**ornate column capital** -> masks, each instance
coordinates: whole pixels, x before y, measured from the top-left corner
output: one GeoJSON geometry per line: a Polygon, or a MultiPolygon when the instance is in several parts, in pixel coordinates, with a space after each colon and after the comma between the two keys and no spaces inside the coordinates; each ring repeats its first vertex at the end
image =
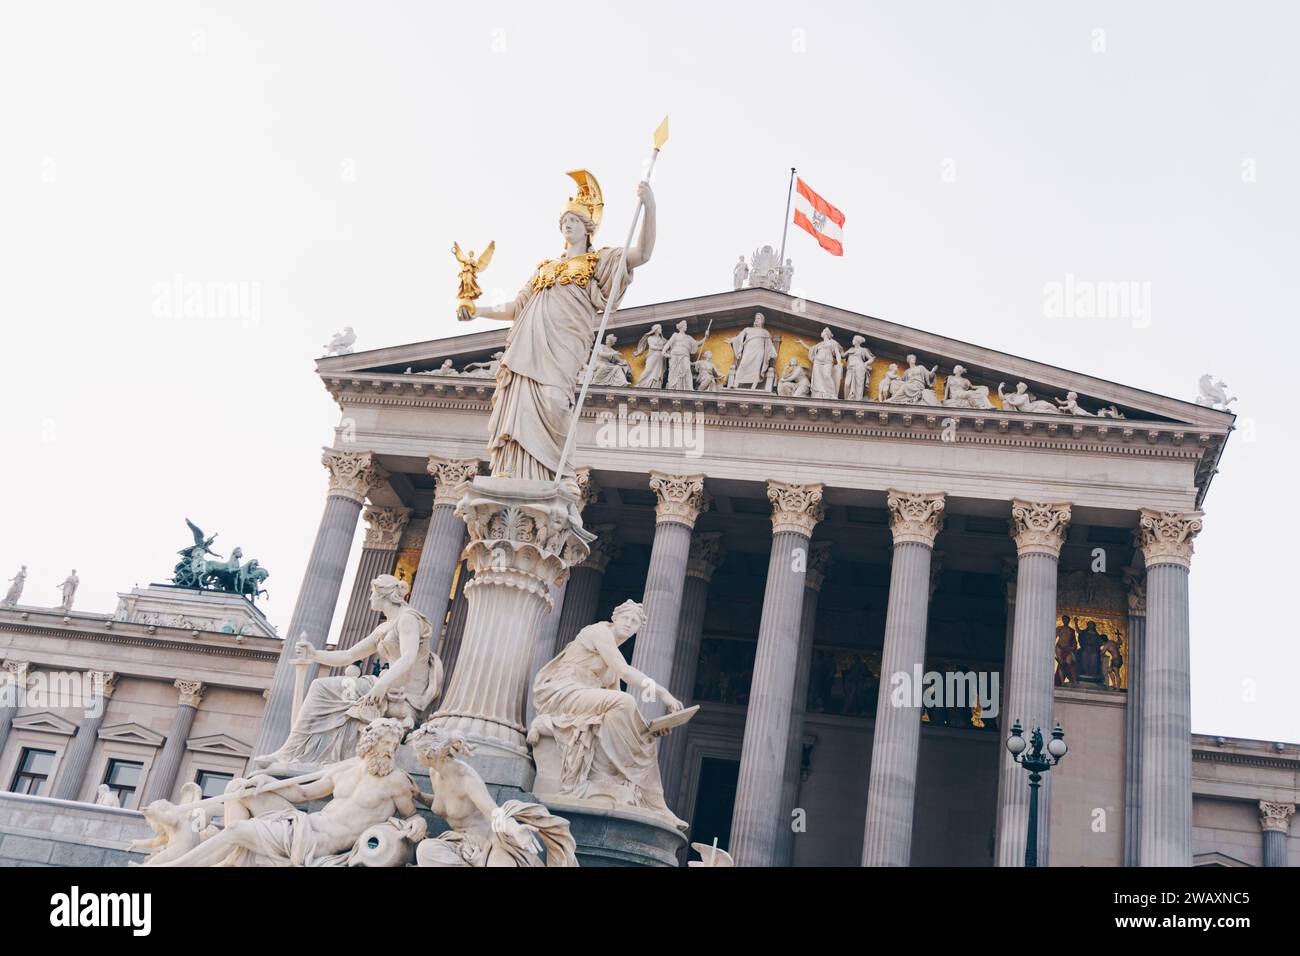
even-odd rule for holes
{"type": "Polygon", "coordinates": [[[192,707],[197,709],[200,705],[205,686],[201,681],[179,679],[174,682],[179,694],[179,705],[192,707]]]}
{"type": "Polygon", "coordinates": [[[1193,553],[1193,540],[1202,529],[1203,512],[1176,512],[1142,508],[1139,512],[1139,531],[1142,548],[1148,568],[1161,564],[1175,564],[1190,569],[1190,560],[1193,553]]]}
{"type": "Polygon", "coordinates": [[[3,663],[3,671],[9,675],[9,681],[19,689],[25,689],[30,680],[30,673],[32,666],[29,662],[11,659],[6,659],[3,663]]]}
{"type": "Polygon", "coordinates": [[[365,509],[363,516],[366,523],[366,533],[363,545],[367,548],[386,550],[397,550],[402,534],[410,518],[411,509],[404,507],[380,507],[372,506],[365,509]]]}
{"type": "Polygon", "coordinates": [[[1018,556],[1022,557],[1028,554],[1044,554],[1058,559],[1071,518],[1071,505],[1067,503],[1032,502],[1013,498],[1012,505],[1012,536],[1016,543],[1018,556]]]}
{"type": "Polygon", "coordinates": [[[458,503],[463,492],[461,487],[463,483],[470,481],[479,474],[479,459],[451,459],[429,454],[427,464],[427,473],[435,479],[434,506],[445,505],[454,506],[458,503]]]}
{"type": "Polygon", "coordinates": [[[805,587],[820,593],[832,561],[832,542],[819,542],[811,545],[808,560],[808,564],[805,574],[805,587]]]}
{"type": "Polygon", "coordinates": [[[703,474],[683,475],[650,470],[649,486],[657,495],[656,514],[656,523],[673,522],[692,528],[699,514],[708,508],[704,487],[704,478],[703,474]]]}
{"type": "Polygon", "coordinates": [[[330,477],[328,495],[343,497],[363,505],[371,488],[380,478],[380,470],[371,452],[353,452],[325,449],[321,461],[329,472],[330,477]]]}
{"type": "Polygon", "coordinates": [[[685,575],[707,582],[711,581],[714,572],[725,556],[725,549],[722,543],[723,534],[719,532],[697,532],[692,535],[685,575]]]}
{"type": "Polygon", "coordinates": [[[1146,600],[1146,573],[1144,568],[1129,567],[1122,570],[1127,593],[1128,612],[1130,616],[1139,617],[1144,617],[1147,611],[1146,600]]]}
{"type": "Polygon", "coordinates": [[[937,535],[942,528],[944,519],[945,495],[941,493],[918,493],[887,489],[887,505],[891,518],[891,528],[894,544],[909,542],[921,544],[932,548],[937,535]]]}
{"type": "Polygon", "coordinates": [[[500,478],[481,478],[463,485],[461,497],[454,512],[466,522],[470,541],[462,554],[476,577],[466,585],[466,590],[487,585],[503,585],[539,595],[550,609],[549,589],[567,581],[569,568],[588,559],[594,535],[582,527],[575,499],[547,483],[525,482],[500,478]]]}
{"type": "Polygon", "coordinates": [[[90,670],[85,673],[91,678],[94,694],[102,697],[106,700],[111,698],[115,690],[117,677],[116,671],[90,670]]]}
{"type": "Polygon", "coordinates": [[[1290,821],[1296,810],[1295,803],[1287,803],[1264,801],[1260,801],[1259,805],[1261,830],[1265,832],[1273,831],[1288,834],[1290,829],[1290,821]]]}
{"type": "Polygon", "coordinates": [[[595,571],[600,574],[604,574],[611,560],[617,557],[621,550],[621,542],[619,537],[617,525],[611,524],[593,525],[589,530],[596,535],[596,539],[590,543],[590,553],[586,560],[582,562],[580,566],[595,571]]]}
{"type": "Polygon", "coordinates": [[[592,469],[586,466],[575,468],[574,479],[578,487],[579,493],[579,512],[584,511],[587,506],[596,503],[600,495],[601,489],[599,485],[592,477],[592,469]]]}
{"type": "Polygon", "coordinates": [[[773,533],[794,532],[810,538],[816,526],[825,515],[825,507],[822,499],[823,483],[796,484],[770,479],[767,483],[767,496],[772,506],[773,533]]]}

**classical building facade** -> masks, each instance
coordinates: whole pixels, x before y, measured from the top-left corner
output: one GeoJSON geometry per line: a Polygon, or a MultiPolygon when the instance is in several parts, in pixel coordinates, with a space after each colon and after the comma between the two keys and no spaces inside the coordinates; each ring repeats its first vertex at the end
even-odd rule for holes
{"type": "MultiPolygon", "coordinates": [[[[1040,865],[1288,865],[1300,862],[1300,837],[1292,836],[1300,747],[1192,737],[1188,594],[1203,503],[1232,426],[1232,415],[761,288],[619,311],[584,411],[572,461],[578,470],[583,525],[596,535],[588,557],[549,596],[554,608],[530,634],[534,673],[588,625],[631,597],[646,604],[647,621],[624,651],[684,703],[702,705],[689,724],[661,740],[660,767],[672,810],[691,824],[690,840],[716,841],[743,865],[1022,865],[1029,827],[1027,776],[1003,745],[1011,725],[1064,729],[1070,752],[1047,776],[1040,804],[1040,865]],[[693,389],[666,389],[655,345],[683,321],[694,342],[693,389]]],[[[318,375],[342,411],[323,463],[328,473],[324,512],[287,633],[324,640],[349,566],[355,576],[338,643],[353,645],[378,622],[368,603],[369,581],[391,572],[411,584],[410,603],[441,628],[438,649],[450,686],[466,619],[462,484],[484,469],[493,374],[507,329],[319,359],[318,375]],[[350,553],[359,521],[368,529],[360,555],[350,553]]],[[[218,730],[229,741],[231,769],[285,741],[295,700],[291,641],[98,621],[75,624],[0,609],[0,656],[112,670],[119,675],[105,721],[138,724],[152,793],[175,791],[203,762],[181,743],[218,730]],[[108,634],[179,655],[186,677],[211,688],[180,731],[185,691],[103,652],[108,634]],[[35,628],[84,649],[42,658],[26,636],[35,628]],[[121,714],[122,687],[149,700],[121,714]]],[[[56,794],[90,800],[111,757],[101,726],[75,747],[57,747],[56,794]]],[[[78,742],[73,718],[0,712],[0,773],[8,786],[25,746],[23,733],[78,742]]]]}

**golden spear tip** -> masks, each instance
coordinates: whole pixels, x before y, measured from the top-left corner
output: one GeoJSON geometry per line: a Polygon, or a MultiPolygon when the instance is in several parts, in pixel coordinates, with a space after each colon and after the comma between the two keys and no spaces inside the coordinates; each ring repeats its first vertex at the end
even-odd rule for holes
{"type": "Polygon", "coordinates": [[[659,151],[666,142],[669,134],[668,123],[668,118],[666,115],[661,123],[654,132],[653,137],[654,148],[659,151]]]}

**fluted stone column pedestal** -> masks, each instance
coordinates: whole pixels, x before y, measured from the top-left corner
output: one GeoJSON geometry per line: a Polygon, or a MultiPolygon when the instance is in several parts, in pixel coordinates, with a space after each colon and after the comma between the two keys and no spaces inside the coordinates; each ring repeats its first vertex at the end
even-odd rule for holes
{"type": "MultiPolygon", "coordinates": [[[[650,486],[657,496],[655,536],[652,547],[643,598],[646,610],[646,622],[636,636],[631,663],[644,674],[656,681],[668,680],[672,672],[692,530],[699,513],[706,507],[703,475],[673,475],[651,470],[650,486]]],[[[666,713],[661,701],[640,700],[639,689],[631,689],[645,718],[649,721],[666,713]]]]}
{"type": "Polygon", "coordinates": [[[1142,720],[1141,712],[1142,660],[1145,642],[1146,606],[1146,582],[1144,569],[1129,569],[1124,572],[1128,590],[1128,634],[1126,724],[1124,840],[1123,866],[1135,867],[1140,865],[1141,776],[1142,720]]]}
{"type": "Polygon", "coordinates": [[[93,690],[91,699],[84,703],[83,717],[65,754],[59,770],[58,777],[50,796],[56,799],[75,801],[81,791],[108,705],[115,688],[116,674],[112,672],[98,671],[88,671],[93,690]]]}
{"type": "Polygon", "coordinates": [[[429,455],[426,472],[435,480],[434,504],[409,599],[410,606],[428,616],[436,629],[441,628],[447,612],[455,570],[465,541],[465,529],[455,510],[462,494],[462,485],[478,474],[478,459],[449,459],[429,455]]]}
{"type": "Polygon", "coordinates": [[[556,639],[556,653],[562,650],[585,627],[597,621],[603,578],[609,564],[619,554],[620,544],[617,526],[612,524],[593,525],[588,529],[597,537],[591,544],[591,553],[585,562],[571,569],[564,602],[560,610],[556,639]]]}
{"type": "Polygon", "coordinates": [[[443,731],[462,734],[477,750],[469,759],[487,783],[529,789],[534,771],[526,740],[524,708],[535,633],[543,614],[550,610],[550,587],[566,580],[569,567],[587,558],[591,534],[582,528],[576,496],[552,483],[504,478],[477,478],[466,486],[456,511],[468,526],[469,542],[463,553],[475,576],[466,586],[467,616],[463,641],[455,670],[430,723],[443,731]]]}
{"type": "Polygon", "coordinates": [[[344,650],[350,648],[373,631],[380,623],[381,615],[370,607],[371,583],[380,574],[392,574],[396,565],[399,541],[412,511],[408,508],[370,507],[365,509],[363,516],[367,527],[365,538],[340,632],[336,650],[344,650]]]}
{"type": "MultiPolygon", "coordinates": [[[[326,449],[321,462],[330,472],[330,485],[325,508],[290,622],[283,636],[281,651],[257,740],[252,751],[255,756],[274,752],[283,744],[289,733],[293,706],[296,648],[297,641],[306,640],[319,650],[326,643],[360,512],[370,488],[381,476],[370,452],[346,452],[326,449]]],[[[307,686],[316,675],[318,665],[313,664],[306,672],[307,686]]]]}
{"type": "Polygon", "coordinates": [[[789,824],[780,819],[785,759],[787,755],[798,650],[798,640],[810,536],[824,514],[821,483],[800,485],[768,480],[768,497],[772,505],[773,536],[757,648],[746,716],[732,828],[730,851],[738,866],[772,866],[775,860],[778,829],[789,824]]]}
{"type": "Polygon", "coordinates": [[[1296,807],[1294,803],[1288,803],[1261,801],[1259,805],[1262,834],[1262,866],[1267,867],[1288,867],[1288,842],[1291,819],[1295,813],[1296,807]]]}
{"type": "Polygon", "coordinates": [[[1140,866],[1190,866],[1192,862],[1192,785],[1189,597],[1188,582],[1193,539],[1202,528],[1201,514],[1140,510],[1139,529],[1146,566],[1147,614],[1145,641],[1141,656],[1141,676],[1140,866]]]}
{"type": "Polygon", "coordinates": [[[803,777],[802,772],[805,710],[810,681],[812,654],[818,605],[821,591],[831,559],[831,542],[822,542],[811,546],[805,582],[799,629],[799,645],[791,712],[791,721],[782,782],[781,825],[778,829],[774,866],[792,866],[796,839],[793,823],[803,777]]]}
{"type": "MultiPolygon", "coordinates": [[[[710,581],[723,556],[721,532],[696,532],[692,537],[686,572],[676,645],[667,688],[686,706],[692,705],[710,581]]],[[[659,739],[659,760],[664,792],[671,807],[680,803],[679,791],[684,767],[686,732],[685,728],[659,739]]]]}
{"type": "Polygon", "coordinates": [[[203,684],[197,681],[179,680],[173,682],[179,693],[178,704],[161,753],[152,766],[139,806],[146,807],[156,800],[170,800],[186,750],[186,746],[203,692],[203,684]]]}
{"type": "Polygon", "coordinates": [[[912,686],[916,674],[924,672],[926,636],[934,539],[942,528],[945,500],[942,494],[918,494],[890,490],[887,497],[894,547],[877,708],[873,736],[862,860],[862,866],[907,866],[910,862],[912,829],[921,721],[919,698],[912,686]],[[901,677],[905,691],[900,702],[896,680],[901,677]]]}
{"type": "MultiPolygon", "coordinates": [[[[1007,705],[1000,718],[1004,727],[1020,721],[1027,735],[1039,726],[1047,736],[1053,725],[1056,600],[1059,555],[1071,517],[1071,506],[1063,503],[1039,503],[1016,500],[1012,504],[1012,534],[1018,550],[1014,628],[1010,671],[1007,675],[1007,705]]],[[[1002,779],[998,809],[995,857],[998,866],[1017,867],[1025,865],[1029,808],[1028,774],[1003,746],[1000,753],[1002,779]]],[[[1050,774],[1044,776],[1039,795],[1037,862],[1040,867],[1048,866],[1051,785],[1050,774]]]]}

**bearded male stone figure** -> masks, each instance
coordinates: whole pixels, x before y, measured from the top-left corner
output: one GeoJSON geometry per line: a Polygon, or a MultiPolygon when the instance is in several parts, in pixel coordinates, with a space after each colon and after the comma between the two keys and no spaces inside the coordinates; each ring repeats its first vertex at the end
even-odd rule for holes
{"type": "Polygon", "coordinates": [[[362,834],[394,817],[415,818],[420,791],[409,775],[395,766],[395,753],[405,731],[398,719],[380,718],[366,726],[358,741],[357,756],[302,777],[281,781],[262,774],[242,782],[243,787],[192,805],[185,809],[199,809],[225,802],[227,827],[185,854],[161,866],[346,866],[362,834]],[[306,813],[293,805],[333,797],[320,811],[306,813]]]}

